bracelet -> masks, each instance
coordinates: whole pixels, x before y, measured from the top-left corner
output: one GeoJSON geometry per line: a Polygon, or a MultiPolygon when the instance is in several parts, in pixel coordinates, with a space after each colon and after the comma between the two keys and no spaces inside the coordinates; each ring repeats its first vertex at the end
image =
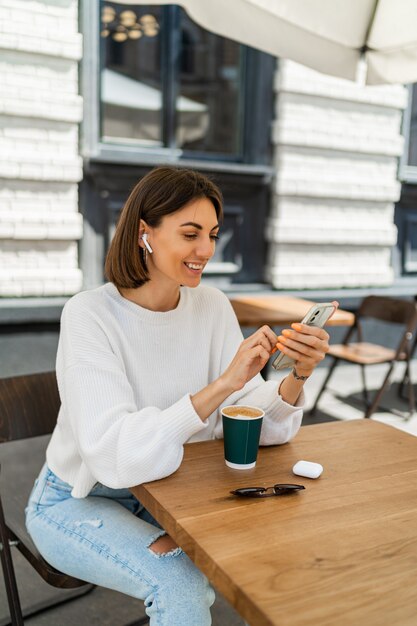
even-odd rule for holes
{"type": "Polygon", "coordinates": [[[309,378],[309,376],[305,376],[299,375],[297,373],[295,367],[294,367],[291,372],[294,377],[296,380],[305,381],[309,378]]]}

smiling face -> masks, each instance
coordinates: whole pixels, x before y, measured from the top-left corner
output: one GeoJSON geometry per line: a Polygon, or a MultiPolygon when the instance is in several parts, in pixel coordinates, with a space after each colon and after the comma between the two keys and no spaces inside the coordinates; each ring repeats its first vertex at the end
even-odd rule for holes
{"type": "MultiPolygon", "coordinates": [[[[164,217],[159,226],[153,228],[145,225],[144,230],[148,235],[148,241],[154,253],[147,255],[147,267],[151,282],[165,283],[167,288],[182,285],[190,287],[197,287],[201,280],[201,276],[205,266],[214,253],[219,227],[215,209],[211,201],[205,197],[194,200],[181,209],[164,217]]],[[[143,246],[141,239],[139,244],[143,246]]]]}

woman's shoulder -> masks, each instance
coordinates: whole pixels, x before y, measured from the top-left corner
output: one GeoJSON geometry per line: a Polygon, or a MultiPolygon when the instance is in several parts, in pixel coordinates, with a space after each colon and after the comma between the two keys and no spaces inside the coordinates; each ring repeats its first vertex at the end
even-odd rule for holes
{"type": "Polygon", "coordinates": [[[63,314],[75,315],[79,312],[85,314],[90,310],[93,311],[99,311],[103,304],[103,297],[106,285],[103,285],[97,288],[79,292],[71,297],[65,304],[63,310],[63,314]]]}

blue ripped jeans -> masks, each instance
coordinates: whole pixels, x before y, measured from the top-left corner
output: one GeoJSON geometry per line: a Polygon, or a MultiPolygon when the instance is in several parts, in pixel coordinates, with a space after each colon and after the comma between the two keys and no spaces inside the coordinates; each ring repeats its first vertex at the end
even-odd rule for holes
{"type": "Polygon", "coordinates": [[[211,624],[210,607],[214,601],[214,593],[205,577],[194,565],[180,547],[160,556],[150,549],[151,544],[165,532],[137,500],[128,489],[111,489],[99,484],[95,486],[87,498],[78,499],[71,497],[71,487],[60,479],[45,465],[35,483],[26,510],[26,523],[28,531],[42,556],[55,568],[80,579],[144,600],[146,612],[150,618],[150,626],[207,626],[211,624]]]}

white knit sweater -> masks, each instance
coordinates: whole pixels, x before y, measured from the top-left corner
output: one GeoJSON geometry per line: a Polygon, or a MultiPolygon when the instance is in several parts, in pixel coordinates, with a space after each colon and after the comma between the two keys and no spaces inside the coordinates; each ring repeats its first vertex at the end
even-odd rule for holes
{"type": "MultiPolygon", "coordinates": [[[[86,497],[97,481],[111,488],[125,488],[164,477],[174,472],[183,460],[183,443],[222,437],[222,423],[217,410],[203,423],[194,409],[190,397],[222,374],[233,358],[243,338],[236,317],[226,296],[216,289],[202,285],[194,289],[183,287],[177,308],[167,312],[153,312],[124,299],[113,284],[109,283],[94,290],[80,293],[69,300],[63,310],[56,368],[60,395],[62,403],[57,424],[47,450],[47,465],[63,480],[71,484],[73,497],[86,497]]],[[[259,406],[266,411],[260,440],[263,445],[285,443],[295,435],[301,425],[303,394],[297,407],[287,404],[278,396],[276,382],[265,382],[258,374],[240,391],[227,398],[224,405],[239,402],[259,406]]]]}

